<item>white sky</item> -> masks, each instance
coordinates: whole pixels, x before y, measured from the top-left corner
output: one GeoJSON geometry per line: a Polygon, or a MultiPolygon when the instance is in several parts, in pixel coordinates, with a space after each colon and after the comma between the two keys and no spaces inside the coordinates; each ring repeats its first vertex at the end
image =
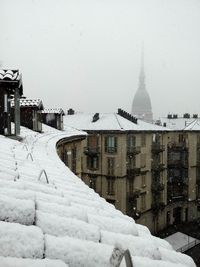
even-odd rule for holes
{"type": "Polygon", "coordinates": [[[182,114],[186,112],[193,113],[200,113],[200,0],[0,0],[0,23],[1,27],[0,42],[0,60],[5,68],[20,68],[23,75],[24,93],[27,97],[42,98],[45,107],[61,107],[65,109],[71,107],[79,111],[102,112],[114,112],[120,107],[130,112],[133,97],[137,89],[140,66],[141,45],[144,41],[145,54],[146,87],[151,97],[154,116],[156,118],[171,112],[182,114]]]}

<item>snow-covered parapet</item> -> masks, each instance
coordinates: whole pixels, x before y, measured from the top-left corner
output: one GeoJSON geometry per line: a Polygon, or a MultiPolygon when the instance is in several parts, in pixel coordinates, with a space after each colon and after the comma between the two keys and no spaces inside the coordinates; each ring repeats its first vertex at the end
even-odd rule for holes
{"type": "MultiPolygon", "coordinates": [[[[44,125],[44,133],[40,134],[24,128],[22,130],[23,141],[19,142],[0,136],[0,267],[16,267],[32,266],[37,267],[96,266],[110,267],[110,259],[114,248],[118,247],[123,250],[129,249],[135,267],[151,266],[164,267],[195,267],[193,260],[188,256],[175,252],[167,242],[151,235],[147,227],[136,224],[132,218],[124,215],[112,205],[108,203],[86,185],[75,175],[69,170],[59,158],[56,151],[56,143],[61,139],[76,135],[85,135],[71,128],[64,133],[44,125]]],[[[124,260],[121,266],[125,266],[124,260]]]]}

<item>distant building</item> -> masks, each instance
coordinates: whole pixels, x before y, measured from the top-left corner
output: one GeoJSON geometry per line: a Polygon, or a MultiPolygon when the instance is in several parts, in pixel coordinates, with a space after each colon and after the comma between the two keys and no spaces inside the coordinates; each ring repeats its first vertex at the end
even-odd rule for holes
{"type": "Polygon", "coordinates": [[[186,113],[181,116],[180,116],[177,114],[168,114],[167,117],[161,117],[157,123],[159,125],[169,128],[173,130],[183,130],[194,121],[196,121],[197,118],[198,120],[198,114],[189,115],[191,114],[187,113],[186,113]]]}
{"type": "Polygon", "coordinates": [[[150,97],[146,89],[145,81],[144,62],[144,58],[142,54],[142,59],[140,75],[139,80],[139,85],[138,89],[135,94],[132,105],[132,109],[131,114],[136,117],[142,120],[149,122],[153,122],[153,116],[151,102],[150,97]]]}
{"type": "Polygon", "coordinates": [[[60,108],[55,108],[53,109],[44,109],[42,112],[42,121],[43,123],[48,125],[59,130],[63,130],[63,119],[64,111],[60,108]]]}
{"type": "Polygon", "coordinates": [[[86,184],[92,188],[109,202],[124,213],[134,218],[137,222],[147,226],[154,234],[170,225],[177,224],[193,220],[200,217],[200,119],[197,118],[183,130],[171,130],[166,127],[162,127],[136,119],[125,111],[119,109],[118,113],[102,114],[89,114],[73,112],[73,115],[68,115],[64,116],[64,125],[73,127],[77,129],[86,131],[88,136],[73,140],[64,140],[59,144],[58,151],[61,158],[69,168],[83,180],[86,184]]]}
{"type": "Polygon", "coordinates": [[[167,139],[167,128],[165,128],[139,120],[119,108],[118,113],[97,113],[93,114],[75,113],[64,116],[64,126],[68,126],[88,132],[87,138],[81,141],[75,140],[71,142],[59,144],[58,152],[61,158],[69,168],[83,180],[86,184],[92,188],[109,202],[124,213],[134,218],[138,222],[147,226],[152,232],[156,232],[166,226],[165,217],[163,210],[167,204],[167,197],[166,193],[167,183],[167,164],[166,160],[167,156],[167,139]],[[162,211],[162,221],[160,219],[162,211]]]}
{"type": "MultiPolygon", "coordinates": [[[[44,108],[43,105],[42,100],[38,99],[33,99],[21,98],[20,101],[20,111],[21,125],[28,128],[38,132],[41,132],[42,130],[42,113],[41,113],[44,108]]],[[[14,107],[15,103],[14,101],[11,101],[11,107],[14,107]]]]}
{"type": "Polygon", "coordinates": [[[11,128],[11,99],[15,99],[15,104],[13,107],[13,120],[15,123],[15,135],[19,135],[20,133],[20,118],[19,99],[22,94],[23,94],[22,77],[18,70],[6,70],[1,69],[0,72],[0,134],[9,135],[9,136],[13,134],[11,128]]]}

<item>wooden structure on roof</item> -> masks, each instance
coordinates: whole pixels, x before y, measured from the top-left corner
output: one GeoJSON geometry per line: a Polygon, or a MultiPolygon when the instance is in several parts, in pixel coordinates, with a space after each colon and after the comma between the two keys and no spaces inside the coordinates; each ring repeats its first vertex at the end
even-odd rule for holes
{"type": "MultiPolygon", "coordinates": [[[[21,121],[21,125],[30,129],[38,132],[42,132],[42,113],[41,113],[44,108],[43,105],[42,100],[38,99],[33,99],[21,98],[20,101],[20,111],[21,121]]],[[[15,104],[14,100],[13,102],[12,100],[11,105],[14,109],[15,104]]]]}
{"type": "Polygon", "coordinates": [[[65,114],[63,110],[64,109],[58,108],[56,109],[44,109],[42,112],[42,122],[50,126],[59,130],[63,130],[63,117],[65,114]]]}
{"type": "Polygon", "coordinates": [[[19,70],[9,70],[1,69],[0,72],[0,134],[7,135],[12,135],[11,122],[11,99],[14,99],[13,115],[15,124],[15,135],[19,135],[20,133],[20,114],[19,101],[20,97],[23,93],[22,79],[22,75],[19,72],[19,70]]]}

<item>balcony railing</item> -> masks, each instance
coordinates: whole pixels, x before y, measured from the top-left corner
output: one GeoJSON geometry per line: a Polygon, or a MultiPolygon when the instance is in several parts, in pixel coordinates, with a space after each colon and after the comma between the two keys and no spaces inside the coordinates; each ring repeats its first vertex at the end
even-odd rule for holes
{"type": "Polygon", "coordinates": [[[130,192],[126,195],[128,195],[129,200],[132,200],[139,197],[141,192],[141,190],[140,189],[136,189],[132,192],[130,192]]]}
{"type": "Polygon", "coordinates": [[[137,176],[139,176],[141,172],[140,168],[136,167],[132,167],[134,168],[127,169],[127,177],[130,178],[137,176]]]}
{"type": "Polygon", "coordinates": [[[183,194],[175,196],[169,196],[168,198],[168,202],[182,202],[187,200],[187,197],[183,194]]]}
{"type": "Polygon", "coordinates": [[[141,147],[139,146],[128,146],[127,149],[127,155],[131,155],[129,156],[134,155],[141,153],[141,147]]]}
{"type": "Polygon", "coordinates": [[[161,145],[157,143],[153,143],[151,149],[153,154],[154,153],[160,153],[164,151],[165,151],[165,146],[163,145],[161,145]]]}
{"type": "Polygon", "coordinates": [[[165,165],[162,163],[158,163],[152,162],[152,166],[151,167],[152,171],[155,171],[160,172],[165,170],[165,165]]]}
{"type": "Polygon", "coordinates": [[[187,150],[187,147],[185,142],[178,142],[180,143],[175,143],[169,146],[168,147],[168,151],[182,151],[187,150]]]}
{"type": "Polygon", "coordinates": [[[87,155],[91,156],[95,156],[99,154],[100,152],[100,147],[94,147],[86,146],[88,147],[84,147],[84,153],[87,155]]]}
{"type": "Polygon", "coordinates": [[[167,164],[169,165],[167,166],[174,167],[181,167],[188,168],[188,161],[186,160],[178,160],[168,159],[167,164]]]}

